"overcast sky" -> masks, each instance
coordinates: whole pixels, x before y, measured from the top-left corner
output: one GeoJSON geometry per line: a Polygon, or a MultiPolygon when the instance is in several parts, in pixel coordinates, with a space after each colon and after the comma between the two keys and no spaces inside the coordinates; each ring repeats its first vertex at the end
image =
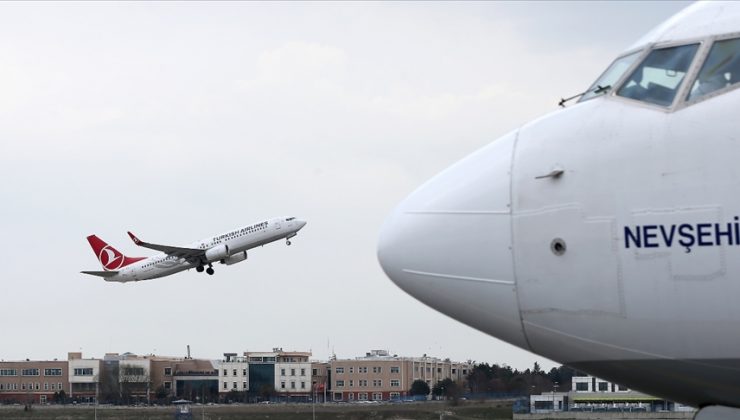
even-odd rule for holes
{"type": "Polygon", "coordinates": [[[0,277],[0,359],[64,359],[68,351],[82,351],[86,357],[102,357],[106,351],[182,356],[190,343],[194,357],[219,358],[223,353],[273,349],[312,351],[315,359],[357,357],[374,348],[405,356],[428,355],[528,367],[538,360],[547,369],[554,363],[488,336],[432,310],[398,289],[382,272],[375,257],[379,227],[395,205],[428,178],[505,133],[542,114],[556,110],[557,100],[584,90],[616,56],[648,30],[685,6],[686,2],[380,3],[174,3],[0,3],[0,250],[4,260],[0,277]],[[289,248],[281,241],[250,252],[248,263],[217,267],[214,277],[193,270],[153,281],[117,285],[78,272],[101,269],[84,237],[95,233],[128,256],[149,256],[154,252],[134,246],[125,233],[130,229],[146,241],[179,245],[280,214],[293,215],[309,221],[289,248]]]}

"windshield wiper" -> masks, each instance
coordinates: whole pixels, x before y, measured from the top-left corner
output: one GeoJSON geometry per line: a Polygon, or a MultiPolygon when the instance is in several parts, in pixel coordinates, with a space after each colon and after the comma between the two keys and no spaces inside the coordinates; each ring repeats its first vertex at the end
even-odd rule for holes
{"type": "Polygon", "coordinates": [[[558,104],[561,107],[565,108],[565,103],[589,93],[593,93],[597,95],[604,93],[611,89],[611,85],[602,86],[598,84],[596,87],[575,95],[568,98],[561,98],[558,104]]]}

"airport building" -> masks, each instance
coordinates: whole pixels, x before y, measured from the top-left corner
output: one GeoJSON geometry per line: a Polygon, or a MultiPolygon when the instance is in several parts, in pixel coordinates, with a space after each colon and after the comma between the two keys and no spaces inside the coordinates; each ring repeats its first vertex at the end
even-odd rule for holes
{"type": "Polygon", "coordinates": [[[64,396],[69,394],[68,370],[68,361],[33,361],[28,360],[22,361],[0,362],[0,403],[38,403],[42,404],[54,402],[62,391],[64,396]]]}
{"type": "Polygon", "coordinates": [[[312,365],[309,359],[312,353],[308,352],[285,352],[281,348],[277,354],[277,361],[275,367],[275,389],[282,400],[294,401],[309,401],[312,393],[312,365]]]}
{"type": "Polygon", "coordinates": [[[84,359],[81,352],[70,352],[68,355],[68,365],[69,397],[82,402],[96,402],[99,390],[99,384],[102,378],[102,360],[90,358],[84,359]]]}
{"type": "Polygon", "coordinates": [[[677,411],[693,411],[693,408],[635,391],[621,385],[591,376],[576,376],[572,378],[570,391],[564,392],[553,392],[530,396],[530,413],[547,413],[555,411],[588,412],[632,412],[677,411]]]}
{"type": "Polygon", "coordinates": [[[106,353],[102,359],[84,358],[81,352],[69,352],[66,360],[0,362],[0,402],[37,403],[67,402],[72,401],[87,403],[146,403],[176,399],[185,399],[203,403],[227,400],[249,402],[269,400],[303,402],[314,401],[378,401],[400,399],[408,396],[408,392],[414,380],[423,380],[432,388],[437,382],[448,378],[458,382],[464,381],[471,368],[470,363],[459,363],[427,356],[415,358],[399,357],[384,350],[375,350],[355,359],[333,359],[327,362],[310,361],[311,353],[274,348],[271,352],[224,353],[224,358],[220,360],[194,359],[190,357],[141,356],[131,353],[106,353]]]}
{"type": "Polygon", "coordinates": [[[415,380],[423,380],[431,388],[438,382],[444,379],[451,379],[456,382],[464,380],[471,368],[471,363],[462,363],[425,356],[417,358],[397,357],[384,350],[374,350],[357,359],[331,360],[330,365],[331,380],[330,385],[332,400],[337,401],[380,401],[401,399],[407,397],[412,384],[415,380]]]}
{"type": "Polygon", "coordinates": [[[214,363],[219,375],[219,394],[225,394],[231,392],[247,392],[249,388],[248,360],[246,356],[238,356],[237,353],[224,353],[224,359],[214,363]]]}
{"type": "Polygon", "coordinates": [[[329,382],[330,362],[311,362],[312,382],[312,386],[314,398],[318,402],[323,402],[330,401],[331,397],[329,393],[329,382]]]}

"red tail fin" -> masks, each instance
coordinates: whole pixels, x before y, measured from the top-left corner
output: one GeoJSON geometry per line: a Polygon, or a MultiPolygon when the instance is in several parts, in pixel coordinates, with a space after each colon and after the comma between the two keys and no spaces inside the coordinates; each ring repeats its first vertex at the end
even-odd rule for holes
{"type": "Polygon", "coordinates": [[[95,235],[91,235],[86,238],[104,269],[109,271],[116,270],[136,262],[145,259],[142,257],[127,257],[117,250],[95,235]]]}

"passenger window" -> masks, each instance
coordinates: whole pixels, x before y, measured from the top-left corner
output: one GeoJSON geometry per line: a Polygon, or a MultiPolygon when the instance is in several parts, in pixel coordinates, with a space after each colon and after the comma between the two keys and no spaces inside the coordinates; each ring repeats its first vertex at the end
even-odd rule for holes
{"type": "Polygon", "coordinates": [[[699,74],[696,79],[688,96],[688,101],[740,82],[740,38],[718,41],[714,43],[706,60],[699,74]]]}
{"type": "Polygon", "coordinates": [[[698,44],[686,45],[653,50],[633,72],[617,93],[620,96],[663,106],[668,106],[672,103],[698,48],[698,44]]]}
{"type": "Polygon", "coordinates": [[[619,58],[612,63],[607,69],[582,97],[581,101],[587,100],[594,97],[601,95],[609,91],[622,76],[631,66],[640,55],[641,51],[639,51],[632,54],[619,58]]]}

